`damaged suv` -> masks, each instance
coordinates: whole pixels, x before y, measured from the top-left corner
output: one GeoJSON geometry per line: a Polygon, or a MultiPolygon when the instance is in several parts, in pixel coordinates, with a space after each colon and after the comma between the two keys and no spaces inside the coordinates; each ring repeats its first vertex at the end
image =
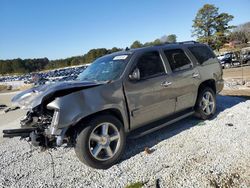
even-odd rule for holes
{"type": "Polygon", "coordinates": [[[193,114],[203,119],[211,118],[215,114],[216,108],[216,94],[222,90],[223,84],[221,65],[210,48],[206,45],[191,41],[136,49],[117,52],[102,57],[96,60],[73,81],[35,87],[19,94],[12,100],[28,110],[27,114],[21,121],[21,129],[3,130],[4,137],[16,137],[26,138],[35,146],[40,146],[46,148],[53,148],[65,145],[74,147],[77,157],[86,164],[94,168],[106,169],[116,163],[123,154],[127,136],[136,137],[141,136],[161,128],[193,114]]]}

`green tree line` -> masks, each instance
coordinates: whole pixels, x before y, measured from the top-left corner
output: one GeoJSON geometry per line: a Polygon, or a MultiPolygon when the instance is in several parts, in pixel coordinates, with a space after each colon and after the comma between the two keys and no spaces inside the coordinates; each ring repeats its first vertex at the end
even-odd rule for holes
{"type": "Polygon", "coordinates": [[[115,48],[109,49],[102,48],[96,49],[92,49],[87,53],[82,56],[76,56],[64,59],[50,60],[48,58],[26,59],[20,59],[20,58],[8,60],[0,60],[0,74],[2,75],[18,73],[22,74],[23,73],[37,72],[39,71],[53,69],[65,67],[69,66],[80,65],[90,63],[97,58],[107,54],[122,50],[122,49],[114,47],[115,48]]]}
{"type": "MultiPolygon", "coordinates": [[[[81,56],[76,56],[63,59],[51,60],[47,58],[27,59],[20,59],[20,58],[8,60],[0,60],[0,73],[1,75],[12,74],[20,74],[40,71],[65,67],[79,65],[87,64],[93,62],[95,59],[107,54],[123,50],[123,49],[115,47],[111,49],[102,48],[92,49],[90,50],[85,54],[81,56]]],[[[165,35],[159,39],[157,39],[152,42],[147,42],[143,44],[137,40],[133,42],[130,48],[138,48],[148,46],[157,45],[168,42],[176,42],[176,35],[172,34],[167,36],[165,35]]]]}

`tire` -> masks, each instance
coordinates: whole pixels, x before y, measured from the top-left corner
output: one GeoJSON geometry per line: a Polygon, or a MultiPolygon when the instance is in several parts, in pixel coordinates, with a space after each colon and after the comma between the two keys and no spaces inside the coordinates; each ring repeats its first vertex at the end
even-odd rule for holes
{"type": "Polygon", "coordinates": [[[115,117],[111,115],[99,115],[88,121],[85,127],[79,134],[76,139],[75,152],[80,161],[89,166],[93,168],[100,169],[105,169],[109,168],[116,163],[117,163],[123,153],[125,148],[126,138],[123,126],[121,122],[115,117]]]}
{"type": "Polygon", "coordinates": [[[230,63],[225,63],[224,66],[225,69],[231,68],[231,67],[230,63]]]}
{"type": "Polygon", "coordinates": [[[248,66],[250,66],[250,60],[248,60],[247,63],[248,66]]]}
{"type": "Polygon", "coordinates": [[[213,117],[216,111],[216,98],[215,93],[210,87],[206,87],[202,89],[201,89],[198,95],[195,107],[195,115],[199,118],[204,120],[209,119],[213,117]]]}

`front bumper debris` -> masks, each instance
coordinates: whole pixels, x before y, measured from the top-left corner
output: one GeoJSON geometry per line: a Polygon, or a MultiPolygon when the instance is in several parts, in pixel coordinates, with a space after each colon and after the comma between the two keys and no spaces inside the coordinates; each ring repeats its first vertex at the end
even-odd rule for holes
{"type": "Polygon", "coordinates": [[[3,137],[5,138],[9,138],[20,137],[20,139],[27,139],[28,142],[31,142],[32,145],[38,147],[36,146],[40,146],[44,148],[54,148],[63,144],[63,142],[65,131],[66,130],[62,131],[62,134],[58,136],[49,136],[45,134],[45,130],[40,130],[42,129],[31,127],[33,128],[29,128],[11,129],[3,130],[3,137]]]}
{"type": "Polygon", "coordinates": [[[35,131],[38,129],[36,128],[22,128],[18,129],[11,129],[3,130],[3,137],[8,138],[18,137],[25,138],[29,137],[31,132],[35,131]]]}

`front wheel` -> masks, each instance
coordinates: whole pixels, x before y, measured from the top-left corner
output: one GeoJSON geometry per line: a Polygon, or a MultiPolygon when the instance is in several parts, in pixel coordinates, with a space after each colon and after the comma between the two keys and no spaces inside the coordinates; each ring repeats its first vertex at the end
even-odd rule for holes
{"type": "Polygon", "coordinates": [[[106,169],[110,167],[116,163],[120,158],[123,152],[124,152],[126,139],[125,134],[122,123],[115,117],[111,115],[99,115],[94,118],[88,122],[86,128],[83,129],[78,136],[76,142],[75,150],[76,154],[80,161],[91,167],[99,169],[106,169]]]}
{"type": "Polygon", "coordinates": [[[216,108],[216,98],[215,93],[211,88],[207,87],[206,87],[199,92],[195,107],[196,115],[197,116],[200,118],[205,120],[211,118],[215,114],[216,108]]]}

